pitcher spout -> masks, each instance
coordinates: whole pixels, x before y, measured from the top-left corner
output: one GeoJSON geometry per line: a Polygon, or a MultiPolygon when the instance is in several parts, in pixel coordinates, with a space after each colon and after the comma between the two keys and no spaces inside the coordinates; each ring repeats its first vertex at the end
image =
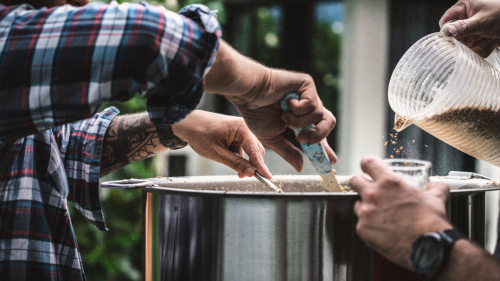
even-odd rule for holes
{"type": "Polygon", "coordinates": [[[410,116],[401,116],[396,113],[395,116],[394,129],[398,132],[399,132],[403,130],[409,126],[413,124],[413,122],[411,118],[408,117],[410,116]]]}

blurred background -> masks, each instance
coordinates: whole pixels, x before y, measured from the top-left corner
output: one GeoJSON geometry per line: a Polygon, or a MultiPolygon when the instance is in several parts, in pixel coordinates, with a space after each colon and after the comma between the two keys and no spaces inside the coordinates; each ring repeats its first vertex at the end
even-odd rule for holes
{"type": "MultiPolygon", "coordinates": [[[[404,146],[403,153],[395,155],[393,145],[383,146],[393,132],[394,113],[387,105],[387,85],[393,69],[406,50],[420,38],[430,33],[439,31],[438,21],[441,16],[455,1],[408,0],[404,1],[372,0],[319,1],[309,0],[165,0],[148,2],[154,5],[161,5],[174,12],[189,4],[202,3],[217,11],[223,30],[223,38],[243,54],[271,67],[311,73],[324,104],[337,118],[337,127],[328,137],[328,141],[337,154],[340,161],[334,167],[341,176],[360,172],[359,162],[364,155],[373,154],[386,158],[391,156],[429,160],[433,163],[432,175],[446,175],[450,170],[475,171],[499,180],[500,174],[497,169],[460,152],[413,126],[399,134],[397,147],[404,146]]],[[[101,232],[89,224],[74,209],[70,209],[83,261],[84,269],[88,280],[142,280],[142,190],[111,190],[101,188],[101,201],[109,231],[101,232]]],[[[101,179],[105,181],[120,179],[174,176],[235,175],[234,171],[222,165],[202,158],[187,147],[129,165],[101,179]]],[[[200,104],[199,109],[231,115],[238,115],[236,109],[222,97],[214,95],[205,95],[200,104]]],[[[265,160],[272,174],[297,174],[293,168],[267,148],[265,160]]],[[[145,101],[137,98],[123,104],[104,104],[103,109],[111,105],[118,107],[122,114],[146,111],[145,101]]],[[[498,192],[488,197],[490,204],[498,206],[498,192]]],[[[316,174],[307,161],[302,174],[316,174]]],[[[293,132],[288,131],[283,134],[293,143],[293,132]]],[[[490,235],[497,235],[493,228],[490,235]]]]}

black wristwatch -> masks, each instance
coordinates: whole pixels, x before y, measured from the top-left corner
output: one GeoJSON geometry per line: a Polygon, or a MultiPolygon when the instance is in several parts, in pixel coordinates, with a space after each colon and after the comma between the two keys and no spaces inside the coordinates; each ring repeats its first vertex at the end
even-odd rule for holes
{"type": "Polygon", "coordinates": [[[160,140],[160,142],[164,147],[169,149],[172,150],[179,149],[185,147],[188,143],[181,140],[181,139],[174,135],[170,125],[166,124],[155,124],[156,130],[160,140]]]}
{"type": "Polygon", "coordinates": [[[465,239],[467,238],[456,229],[449,229],[444,231],[427,233],[421,236],[413,243],[410,255],[410,262],[412,267],[419,276],[425,280],[430,280],[442,270],[448,261],[450,252],[453,245],[458,239],[465,239]]]}

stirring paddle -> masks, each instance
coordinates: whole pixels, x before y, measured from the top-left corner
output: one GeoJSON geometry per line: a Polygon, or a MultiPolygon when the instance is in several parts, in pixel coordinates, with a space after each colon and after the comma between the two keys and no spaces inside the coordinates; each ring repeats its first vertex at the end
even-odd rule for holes
{"type": "MultiPolygon", "coordinates": [[[[307,155],[311,163],[323,180],[326,186],[330,192],[342,192],[343,190],[338,181],[331,167],[331,165],[327,155],[321,143],[312,144],[306,143],[300,143],[303,149],[307,155]]],[[[296,99],[300,99],[299,94],[293,92],[286,95],[281,101],[281,108],[285,111],[291,111],[287,104],[287,100],[295,98],[296,99]]],[[[293,130],[296,136],[303,130],[312,129],[314,128],[313,124],[303,128],[298,128],[292,127],[293,130]]]]}

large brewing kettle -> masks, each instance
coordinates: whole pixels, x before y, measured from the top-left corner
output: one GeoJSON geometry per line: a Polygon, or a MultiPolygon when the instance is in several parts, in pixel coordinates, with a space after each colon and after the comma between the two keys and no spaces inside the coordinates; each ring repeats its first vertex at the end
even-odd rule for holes
{"type": "MultiPolygon", "coordinates": [[[[273,182],[283,189],[285,193],[271,193],[259,182],[253,178],[240,179],[235,176],[214,176],[169,178],[162,177],[143,180],[130,180],[102,183],[103,187],[128,189],[126,188],[143,188],[143,240],[144,280],[229,280],[257,281],[268,280],[371,280],[382,269],[374,267],[371,250],[366,247],[356,234],[355,227],[358,220],[352,208],[359,197],[356,192],[336,193],[325,192],[320,176],[275,176],[273,182]]],[[[431,182],[444,182],[450,185],[452,196],[447,205],[449,218],[459,229],[481,245],[492,239],[485,233],[485,192],[500,189],[499,185],[492,180],[469,172],[442,177],[431,177],[431,182]]],[[[340,185],[348,186],[349,176],[339,176],[340,185]]]]}

